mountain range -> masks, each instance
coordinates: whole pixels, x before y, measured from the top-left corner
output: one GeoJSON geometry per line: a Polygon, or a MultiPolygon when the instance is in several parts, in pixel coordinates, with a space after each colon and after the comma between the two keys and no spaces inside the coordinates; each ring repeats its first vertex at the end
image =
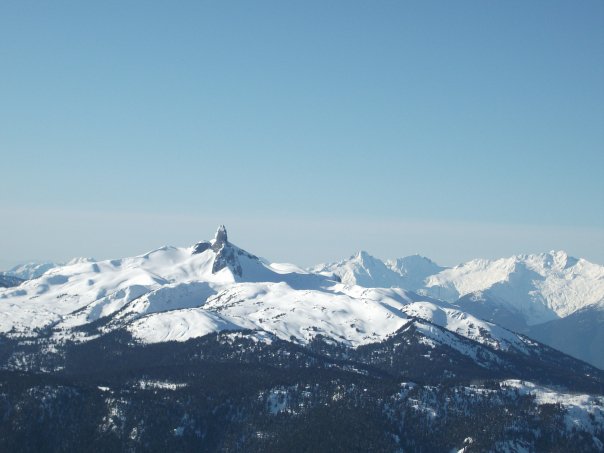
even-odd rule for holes
{"type": "MultiPolygon", "coordinates": [[[[196,387],[191,379],[212,385],[224,378],[206,374],[224,368],[255,384],[238,403],[221,399],[226,389],[221,387],[208,395],[213,414],[229,407],[220,420],[228,425],[239,418],[250,426],[272,426],[270,415],[285,413],[299,426],[338,416],[332,403],[340,400],[361,419],[369,410],[378,421],[371,432],[379,440],[385,425],[394,424],[387,441],[392,448],[446,449],[521,451],[551,442],[600,449],[604,444],[604,384],[602,352],[604,267],[557,252],[495,260],[474,260],[449,269],[416,255],[384,262],[363,251],[346,260],[305,269],[291,264],[272,263],[231,243],[223,225],[211,241],[200,241],[188,247],[165,246],[136,257],[109,260],[77,259],[65,264],[26,265],[4,274],[5,288],[0,289],[0,363],[5,391],[0,391],[0,408],[6,421],[17,415],[16,406],[37,404],[29,395],[40,393],[62,407],[79,407],[84,400],[98,411],[83,428],[98,434],[109,414],[119,414],[122,400],[133,408],[149,388],[164,392],[196,387]],[[549,432],[542,421],[550,403],[558,405],[551,417],[568,426],[559,435],[535,436],[529,428],[519,437],[512,421],[483,437],[448,431],[484,414],[485,407],[492,407],[491,390],[514,417],[521,417],[520,394],[531,396],[526,402],[541,433],[549,432]],[[432,440],[419,436],[433,421],[427,414],[447,412],[444,402],[426,412],[427,400],[444,398],[453,387],[466,396],[455,396],[464,409],[439,423],[444,431],[432,440]],[[332,393],[313,393],[305,387],[319,384],[332,393]],[[356,393],[360,384],[373,397],[366,401],[356,393]],[[421,431],[406,431],[411,419],[422,425],[421,431]],[[269,409],[266,413],[255,406],[259,397],[269,409]],[[319,416],[316,408],[327,406],[329,412],[319,416]],[[583,392],[587,397],[579,400],[569,395],[583,392]],[[401,382],[412,382],[407,390],[400,390],[401,382]],[[306,406],[298,406],[311,393],[306,406]],[[299,378],[309,372],[314,378],[299,378]],[[478,398],[480,406],[470,405],[478,398]]],[[[202,446],[204,436],[216,436],[217,448],[271,449],[291,428],[280,427],[278,437],[258,437],[255,430],[238,442],[220,426],[210,429],[205,411],[192,423],[194,395],[182,390],[186,402],[173,410],[187,409],[178,429],[192,434],[189,445],[202,446]]],[[[141,424],[134,432],[109,427],[110,439],[137,439],[135,450],[160,440],[141,437],[141,426],[150,426],[149,411],[141,409],[120,421],[122,427],[134,420],[141,424]]],[[[0,423],[5,448],[21,446],[26,441],[0,423]]],[[[26,424],[43,440],[55,435],[26,424]]],[[[75,435],[66,445],[72,448],[84,439],[75,435]]]]}
{"type": "Polygon", "coordinates": [[[600,348],[604,325],[601,321],[604,316],[604,266],[568,256],[565,252],[561,251],[530,255],[521,255],[495,260],[477,259],[449,268],[439,266],[427,258],[416,255],[384,262],[362,251],[346,260],[312,267],[311,271],[339,278],[343,283],[368,287],[398,287],[413,291],[419,294],[448,302],[462,311],[536,339],[599,367],[604,369],[604,348],[600,348]]]}

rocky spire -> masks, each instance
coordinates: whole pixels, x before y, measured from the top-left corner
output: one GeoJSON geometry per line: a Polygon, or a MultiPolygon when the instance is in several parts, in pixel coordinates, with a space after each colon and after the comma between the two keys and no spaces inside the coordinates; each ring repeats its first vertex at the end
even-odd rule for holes
{"type": "Polygon", "coordinates": [[[224,225],[220,225],[215,235],[214,242],[214,248],[221,248],[224,244],[228,243],[228,238],[226,228],[224,225]]]}
{"type": "Polygon", "coordinates": [[[212,242],[212,249],[216,254],[212,268],[212,273],[216,273],[226,267],[230,268],[233,274],[241,277],[242,273],[242,268],[238,257],[247,253],[240,249],[239,249],[228,242],[228,238],[226,229],[224,225],[220,225],[212,242]]]}

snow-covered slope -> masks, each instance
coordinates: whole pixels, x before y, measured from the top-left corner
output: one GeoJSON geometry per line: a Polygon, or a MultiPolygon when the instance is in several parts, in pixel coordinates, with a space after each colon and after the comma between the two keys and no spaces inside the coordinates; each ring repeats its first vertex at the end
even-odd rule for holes
{"type": "Polygon", "coordinates": [[[241,284],[230,288],[209,299],[203,308],[218,313],[232,322],[245,328],[266,330],[284,339],[294,338],[303,343],[310,341],[318,334],[352,346],[382,341],[405,325],[414,317],[423,319],[474,340],[496,348],[507,349],[512,346],[522,350],[524,342],[516,335],[453,309],[439,306],[437,301],[421,300],[416,294],[397,289],[367,289],[356,286],[351,287],[340,284],[318,290],[294,291],[286,283],[269,283],[265,284],[241,284]]]}
{"type": "Polygon", "coordinates": [[[295,290],[285,282],[277,283],[237,283],[208,298],[204,305],[178,310],[152,312],[126,324],[126,328],[139,342],[152,343],[174,340],[184,341],[218,331],[249,329],[258,332],[267,332],[283,340],[307,344],[319,336],[352,347],[381,342],[412,325],[421,337],[423,343],[431,347],[444,346],[452,348],[484,367],[498,359],[492,354],[479,351],[481,345],[493,350],[528,355],[538,350],[537,344],[521,336],[434,301],[421,300],[416,294],[397,289],[370,289],[339,284],[311,290],[295,290]],[[476,342],[461,341],[460,336],[476,342]]]}

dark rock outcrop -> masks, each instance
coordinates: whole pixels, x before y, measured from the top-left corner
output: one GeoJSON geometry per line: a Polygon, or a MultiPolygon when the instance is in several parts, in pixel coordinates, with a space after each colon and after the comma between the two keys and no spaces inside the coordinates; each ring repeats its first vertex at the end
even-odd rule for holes
{"type": "Polygon", "coordinates": [[[8,288],[18,286],[25,280],[13,276],[0,273],[0,288],[8,288]]]}

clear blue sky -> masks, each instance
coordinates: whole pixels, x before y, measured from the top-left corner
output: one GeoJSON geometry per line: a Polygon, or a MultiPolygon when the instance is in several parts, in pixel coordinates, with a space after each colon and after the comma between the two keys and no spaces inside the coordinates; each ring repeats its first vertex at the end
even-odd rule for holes
{"type": "Polygon", "coordinates": [[[226,222],[236,243],[268,258],[304,264],[343,257],[362,247],[383,258],[419,252],[449,265],[466,259],[561,248],[604,264],[604,2],[600,1],[238,1],[165,1],[41,2],[5,0],[0,5],[0,268],[29,259],[63,259],[81,254],[104,258],[140,253],[165,243],[183,245],[212,235],[216,224],[226,222]]]}

